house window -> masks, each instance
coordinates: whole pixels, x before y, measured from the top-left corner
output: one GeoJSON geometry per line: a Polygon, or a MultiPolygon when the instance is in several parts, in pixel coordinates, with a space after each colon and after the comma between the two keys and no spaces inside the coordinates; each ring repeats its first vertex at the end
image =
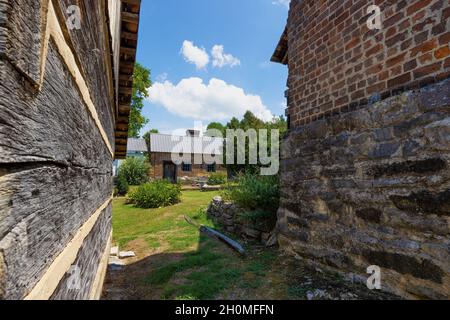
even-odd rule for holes
{"type": "Polygon", "coordinates": [[[191,172],[192,170],[192,166],[191,164],[183,163],[182,166],[182,171],[187,172],[191,172]]]}
{"type": "Polygon", "coordinates": [[[208,173],[212,173],[216,172],[216,165],[215,163],[213,164],[209,164],[207,167],[207,171],[208,173]]]}

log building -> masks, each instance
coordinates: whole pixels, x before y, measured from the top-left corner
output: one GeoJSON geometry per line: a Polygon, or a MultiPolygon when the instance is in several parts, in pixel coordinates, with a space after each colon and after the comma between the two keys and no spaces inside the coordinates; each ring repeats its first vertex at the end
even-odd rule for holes
{"type": "Polygon", "coordinates": [[[218,172],[227,174],[226,168],[223,164],[223,151],[224,143],[222,138],[217,138],[201,136],[199,131],[193,130],[187,130],[186,136],[179,136],[160,134],[151,134],[150,139],[150,153],[151,173],[150,175],[152,179],[164,179],[169,180],[175,183],[180,178],[199,178],[208,177],[212,174],[218,172]],[[185,160],[180,162],[178,158],[185,160]]]}
{"type": "Polygon", "coordinates": [[[286,29],[273,56],[273,61],[289,65],[287,100],[290,131],[282,146],[281,159],[281,202],[278,217],[279,242],[282,249],[312,264],[330,268],[352,280],[365,282],[368,277],[367,268],[373,265],[381,267],[381,288],[407,298],[450,299],[450,293],[450,55],[450,2],[441,0],[375,1],[381,12],[381,29],[373,28],[367,22],[375,12],[367,9],[375,3],[369,0],[292,0],[286,29]]]}
{"type": "Polygon", "coordinates": [[[111,236],[112,160],[125,157],[131,97],[132,77],[136,52],[140,5],[140,0],[13,0],[2,0],[0,4],[0,299],[99,299],[108,259],[111,236]]]}

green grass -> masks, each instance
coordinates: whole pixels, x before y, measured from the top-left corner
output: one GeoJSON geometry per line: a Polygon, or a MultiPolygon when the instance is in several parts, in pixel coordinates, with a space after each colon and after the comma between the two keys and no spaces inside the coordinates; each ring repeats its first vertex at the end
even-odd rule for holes
{"type": "Polygon", "coordinates": [[[114,242],[121,247],[126,247],[129,242],[140,238],[146,241],[151,248],[156,248],[162,245],[161,238],[167,241],[170,251],[183,251],[199,241],[199,235],[197,230],[186,224],[183,217],[186,215],[192,218],[199,223],[204,225],[213,226],[212,222],[207,219],[205,212],[208,204],[216,194],[208,192],[186,191],[183,194],[181,203],[174,206],[156,209],[140,209],[126,203],[124,198],[115,199],[113,205],[114,209],[113,214],[114,242]],[[165,235],[165,233],[171,233],[171,235],[165,235]]]}
{"type": "Polygon", "coordinates": [[[184,215],[188,216],[199,224],[220,228],[207,218],[206,209],[212,198],[218,194],[214,192],[183,191],[182,202],[176,205],[164,208],[154,209],[140,209],[126,203],[126,198],[114,199],[113,211],[114,242],[120,245],[121,249],[134,250],[135,240],[140,240],[141,250],[143,244],[150,253],[148,259],[152,259],[151,250],[158,249],[159,259],[155,259],[154,266],[142,272],[132,280],[145,292],[158,292],[160,299],[194,300],[199,299],[212,299],[230,288],[235,287],[245,290],[259,288],[264,282],[264,278],[270,269],[275,258],[273,251],[259,253],[246,257],[242,257],[227,247],[222,243],[200,234],[197,228],[190,225],[184,220],[184,215]]]}

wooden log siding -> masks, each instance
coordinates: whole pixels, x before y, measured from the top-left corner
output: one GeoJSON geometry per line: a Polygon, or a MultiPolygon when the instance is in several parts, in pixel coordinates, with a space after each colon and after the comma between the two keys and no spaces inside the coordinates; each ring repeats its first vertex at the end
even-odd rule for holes
{"type": "MultiPolygon", "coordinates": [[[[79,299],[98,298],[107,261],[111,229],[112,162],[115,148],[116,113],[118,109],[111,56],[110,38],[117,35],[109,35],[106,6],[115,0],[77,1],[82,11],[82,30],[68,30],[65,23],[65,13],[70,1],[2,0],[0,4],[0,268],[0,299],[64,299],[68,298],[79,299]],[[72,264],[80,266],[82,289],[75,292],[67,289],[67,271],[72,264]]],[[[122,117],[129,116],[123,107],[122,117]]],[[[124,131],[121,137],[127,137],[124,131]]]]}

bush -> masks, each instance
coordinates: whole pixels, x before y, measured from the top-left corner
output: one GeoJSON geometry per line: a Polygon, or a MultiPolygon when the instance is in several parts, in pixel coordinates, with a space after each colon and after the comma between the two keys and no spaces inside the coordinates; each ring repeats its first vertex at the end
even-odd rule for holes
{"type": "Polygon", "coordinates": [[[226,184],[227,182],[227,178],[226,174],[222,173],[215,173],[211,174],[207,182],[207,184],[213,186],[226,184]]]}
{"type": "Polygon", "coordinates": [[[116,193],[117,196],[124,196],[128,193],[129,189],[129,185],[124,175],[119,175],[117,179],[116,188],[117,192],[116,193]]]}
{"type": "Polygon", "coordinates": [[[230,184],[223,193],[223,197],[234,202],[240,207],[249,211],[259,211],[262,209],[263,212],[275,212],[278,210],[279,202],[279,180],[278,176],[263,176],[247,174],[237,178],[236,184],[230,184]]]}
{"type": "Polygon", "coordinates": [[[156,208],[168,206],[181,202],[181,186],[177,184],[172,184],[165,180],[159,180],[153,182],[144,184],[138,187],[138,189],[133,192],[129,195],[130,201],[138,207],[146,209],[152,208],[156,208]]]}
{"type": "Polygon", "coordinates": [[[148,179],[148,174],[150,166],[147,160],[142,158],[136,158],[130,157],[123,162],[119,168],[119,176],[123,176],[127,181],[129,185],[139,185],[148,182],[149,178],[148,179]]]}

